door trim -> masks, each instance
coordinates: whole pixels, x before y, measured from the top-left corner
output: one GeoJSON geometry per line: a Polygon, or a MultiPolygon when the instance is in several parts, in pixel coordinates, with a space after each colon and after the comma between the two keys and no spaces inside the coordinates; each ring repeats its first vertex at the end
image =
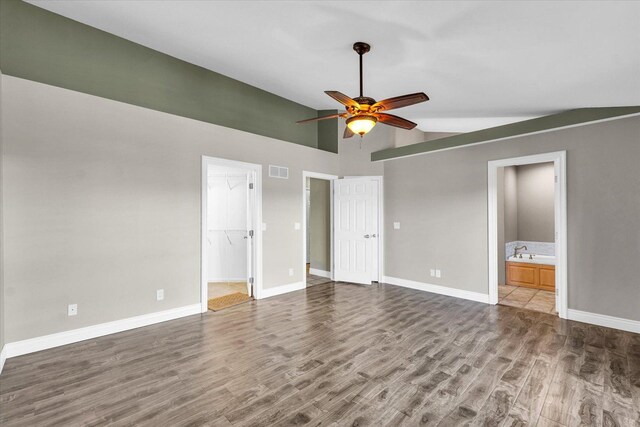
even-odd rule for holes
{"type": "MultiPolygon", "coordinates": [[[[378,182],[378,235],[378,283],[382,283],[384,278],[384,234],[384,176],[344,176],[345,179],[350,178],[350,179],[367,178],[378,182]]],[[[332,262],[333,264],[333,257],[332,262]]]]}
{"type": "Polygon", "coordinates": [[[306,178],[315,178],[329,181],[330,185],[330,191],[329,195],[330,203],[330,234],[330,266],[329,264],[330,279],[333,280],[333,274],[334,270],[333,265],[333,240],[334,236],[333,229],[333,187],[334,181],[339,176],[322,173],[307,171],[303,170],[302,177],[302,215],[302,225],[303,238],[302,243],[303,252],[302,265],[303,278],[302,282],[305,288],[307,287],[306,258],[307,260],[307,229],[308,225],[306,220],[307,216],[306,191],[306,178]]]}
{"type": "Polygon", "coordinates": [[[498,304],[498,224],[497,173],[499,167],[526,165],[549,162],[553,162],[557,183],[555,184],[554,201],[556,244],[556,304],[560,318],[567,318],[568,306],[567,257],[567,210],[566,151],[558,151],[527,156],[488,161],[488,240],[489,304],[498,304]]]}
{"type": "Polygon", "coordinates": [[[200,305],[202,314],[207,312],[208,281],[207,268],[207,234],[208,170],[208,166],[222,166],[243,169],[248,172],[253,172],[255,180],[254,185],[255,196],[254,211],[252,227],[254,231],[254,254],[253,258],[254,286],[254,298],[259,299],[262,292],[263,262],[262,239],[262,165],[220,158],[206,156],[202,156],[201,185],[201,263],[200,305]]]}

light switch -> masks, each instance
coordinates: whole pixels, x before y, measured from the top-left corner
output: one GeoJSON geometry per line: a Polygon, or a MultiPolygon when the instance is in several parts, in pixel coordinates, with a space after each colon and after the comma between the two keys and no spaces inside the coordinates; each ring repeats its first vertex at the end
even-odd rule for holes
{"type": "Polygon", "coordinates": [[[393,228],[397,230],[398,229],[400,229],[400,222],[394,222],[393,224],[393,228]]]}
{"type": "Polygon", "coordinates": [[[262,231],[266,231],[267,229],[267,225],[266,223],[262,223],[262,231]]]}
{"type": "Polygon", "coordinates": [[[301,228],[301,224],[297,222],[295,222],[294,225],[294,229],[296,230],[300,230],[301,228]]]}

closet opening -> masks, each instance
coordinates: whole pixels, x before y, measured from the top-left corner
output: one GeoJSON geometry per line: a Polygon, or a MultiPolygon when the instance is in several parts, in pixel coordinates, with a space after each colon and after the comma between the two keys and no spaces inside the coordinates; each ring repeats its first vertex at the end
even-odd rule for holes
{"type": "Polygon", "coordinates": [[[261,166],[219,159],[205,158],[203,169],[203,256],[202,264],[203,280],[202,294],[203,312],[207,310],[217,311],[253,300],[258,295],[258,270],[256,266],[257,244],[257,205],[258,177],[257,168],[261,166]]]}

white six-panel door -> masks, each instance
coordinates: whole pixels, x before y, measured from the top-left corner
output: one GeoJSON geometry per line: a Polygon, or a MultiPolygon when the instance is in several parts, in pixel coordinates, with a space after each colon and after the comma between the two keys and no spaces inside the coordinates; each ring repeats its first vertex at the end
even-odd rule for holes
{"type": "Polygon", "coordinates": [[[370,284],[374,280],[378,280],[378,183],[368,178],[347,178],[334,180],[334,280],[366,284],[370,284]]]}

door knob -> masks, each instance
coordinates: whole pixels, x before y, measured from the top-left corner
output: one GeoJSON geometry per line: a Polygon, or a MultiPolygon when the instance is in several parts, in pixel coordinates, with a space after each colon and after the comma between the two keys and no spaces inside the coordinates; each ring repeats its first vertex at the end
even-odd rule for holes
{"type": "Polygon", "coordinates": [[[374,234],[373,233],[372,238],[376,238],[377,236],[378,235],[374,234]]]}
{"type": "Polygon", "coordinates": [[[370,238],[370,236],[371,235],[368,234],[364,235],[364,238],[370,238]]]}

